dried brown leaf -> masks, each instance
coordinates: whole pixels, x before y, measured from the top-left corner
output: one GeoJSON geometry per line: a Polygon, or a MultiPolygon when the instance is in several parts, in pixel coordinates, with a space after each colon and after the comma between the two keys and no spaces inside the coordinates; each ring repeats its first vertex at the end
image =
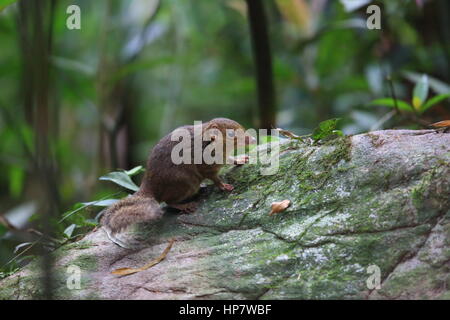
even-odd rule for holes
{"type": "Polygon", "coordinates": [[[285,200],[278,202],[273,202],[271,205],[271,212],[268,214],[271,215],[285,211],[290,205],[291,203],[291,201],[286,199],[287,200],[285,200]]]}
{"type": "Polygon", "coordinates": [[[438,122],[437,122],[430,125],[431,126],[435,128],[443,128],[450,127],[450,120],[446,120],[438,122]]]}
{"type": "Polygon", "coordinates": [[[159,257],[151,261],[145,265],[139,268],[122,268],[116,269],[111,272],[112,274],[121,275],[123,275],[121,276],[133,274],[138,272],[143,271],[152,267],[164,260],[173,245],[175,241],[175,239],[171,239],[168,245],[163,252],[159,257]]]}

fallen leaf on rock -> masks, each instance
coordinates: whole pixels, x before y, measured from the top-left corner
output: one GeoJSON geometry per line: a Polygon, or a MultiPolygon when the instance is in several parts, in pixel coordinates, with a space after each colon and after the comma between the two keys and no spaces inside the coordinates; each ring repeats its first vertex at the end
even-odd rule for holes
{"type": "Polygon", "coordinates": [[[271,205],[271,212],[268,214],[271,215],[285,211],[290,205],[291,203],[291,201],[286,199],[280,202],[273,202],[271,205]]]}
{"type": "Polygon", "coordinates": [[[171,239],[168,245],[160,256],[147,264],[140,268],[122,268],[116,269],[111,272],[112,274],[121,275],[123,275],[121,276],[133,274],[138,272],[143,271],[152,267],[164,260],[170,250],[172,246],[175,241],[175,239],[171,239]]]}
{"type": "Polygon", "coordinates": [[[437,122],[430,125],[431,126],[435,128],[441,128],[450,127],[450,120],[446,120],[438,122],[437,122]]]}

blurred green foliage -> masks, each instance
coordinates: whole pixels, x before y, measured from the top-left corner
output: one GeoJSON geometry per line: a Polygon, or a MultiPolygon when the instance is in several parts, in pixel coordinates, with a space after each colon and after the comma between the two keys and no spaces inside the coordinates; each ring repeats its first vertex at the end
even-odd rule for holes
{"type": "Polygon", "coordinates": [[[398,109],[404,111],[418,114],[422,114],[431,108],[437,105],[441,102],[449,98],[450,98],[450,93],[444,94],[439,94],[427,100],[429,91],[429,81],[427,75],[423,75],[417,82],[415,86],[412,94],[411,103],[406,102],[408,101],[399,100],[395,98],[383,98],[374,100],[369,103],[369,105],[381,105],[398,109]]]}

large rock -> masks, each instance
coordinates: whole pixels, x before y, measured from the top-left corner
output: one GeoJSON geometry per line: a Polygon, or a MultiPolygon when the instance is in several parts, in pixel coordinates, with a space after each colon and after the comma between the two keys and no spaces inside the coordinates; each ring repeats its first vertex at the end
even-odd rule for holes
{"type": "MultiPolygon", "coordinates": [[[[321,146],[311,146],[295,141],[283,144],[279,170],[275,175],[261,176],[257,164],[226,169],[225,179],[236,187],[232,193],[219,192],[210,187],[201,195],[201,208],[193,215],[180,215],[170,211],[157,224],[137,227],[132,235],[146,239],[146,245],[136,250],[123,249],[110,242],[101,228],[92,232],[79,241],[62,247],[55,252],[56,298],[153,299],[207,299],[211,298],[244,299],[408,299],[416,298],[450,299],[450,134],[427,131],[388,130],[337,139],[321,146]],[[139,267],[160,255],[173,236],[177,240],[164,261],[152,268],[132,275],[120,277],[110,273],[113,269],[124,267],[139,267]],[[67,268],[70,264],[81,267],[81,290],[67,290],[67,268]],[[284,212],[269,216],[271,202],[291,199],[292,205],[284,212]],[[379,267],[381,289],[373,288],[379,267]]],[[[40,293],[38,263],[34,262],[22,270],[0,282],[0,298],[28,299],[40,293]]]]}

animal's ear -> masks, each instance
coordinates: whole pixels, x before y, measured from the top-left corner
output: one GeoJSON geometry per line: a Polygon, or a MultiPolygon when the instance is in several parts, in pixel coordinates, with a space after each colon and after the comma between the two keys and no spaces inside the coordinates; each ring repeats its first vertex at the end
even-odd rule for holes
{"type": "Polygon", "coordinates": [[[215,129],[219,128],[218,124],[215,122],[210,122],[206,127],[206,129],[212,129],[217,128],[215,129]]]}

